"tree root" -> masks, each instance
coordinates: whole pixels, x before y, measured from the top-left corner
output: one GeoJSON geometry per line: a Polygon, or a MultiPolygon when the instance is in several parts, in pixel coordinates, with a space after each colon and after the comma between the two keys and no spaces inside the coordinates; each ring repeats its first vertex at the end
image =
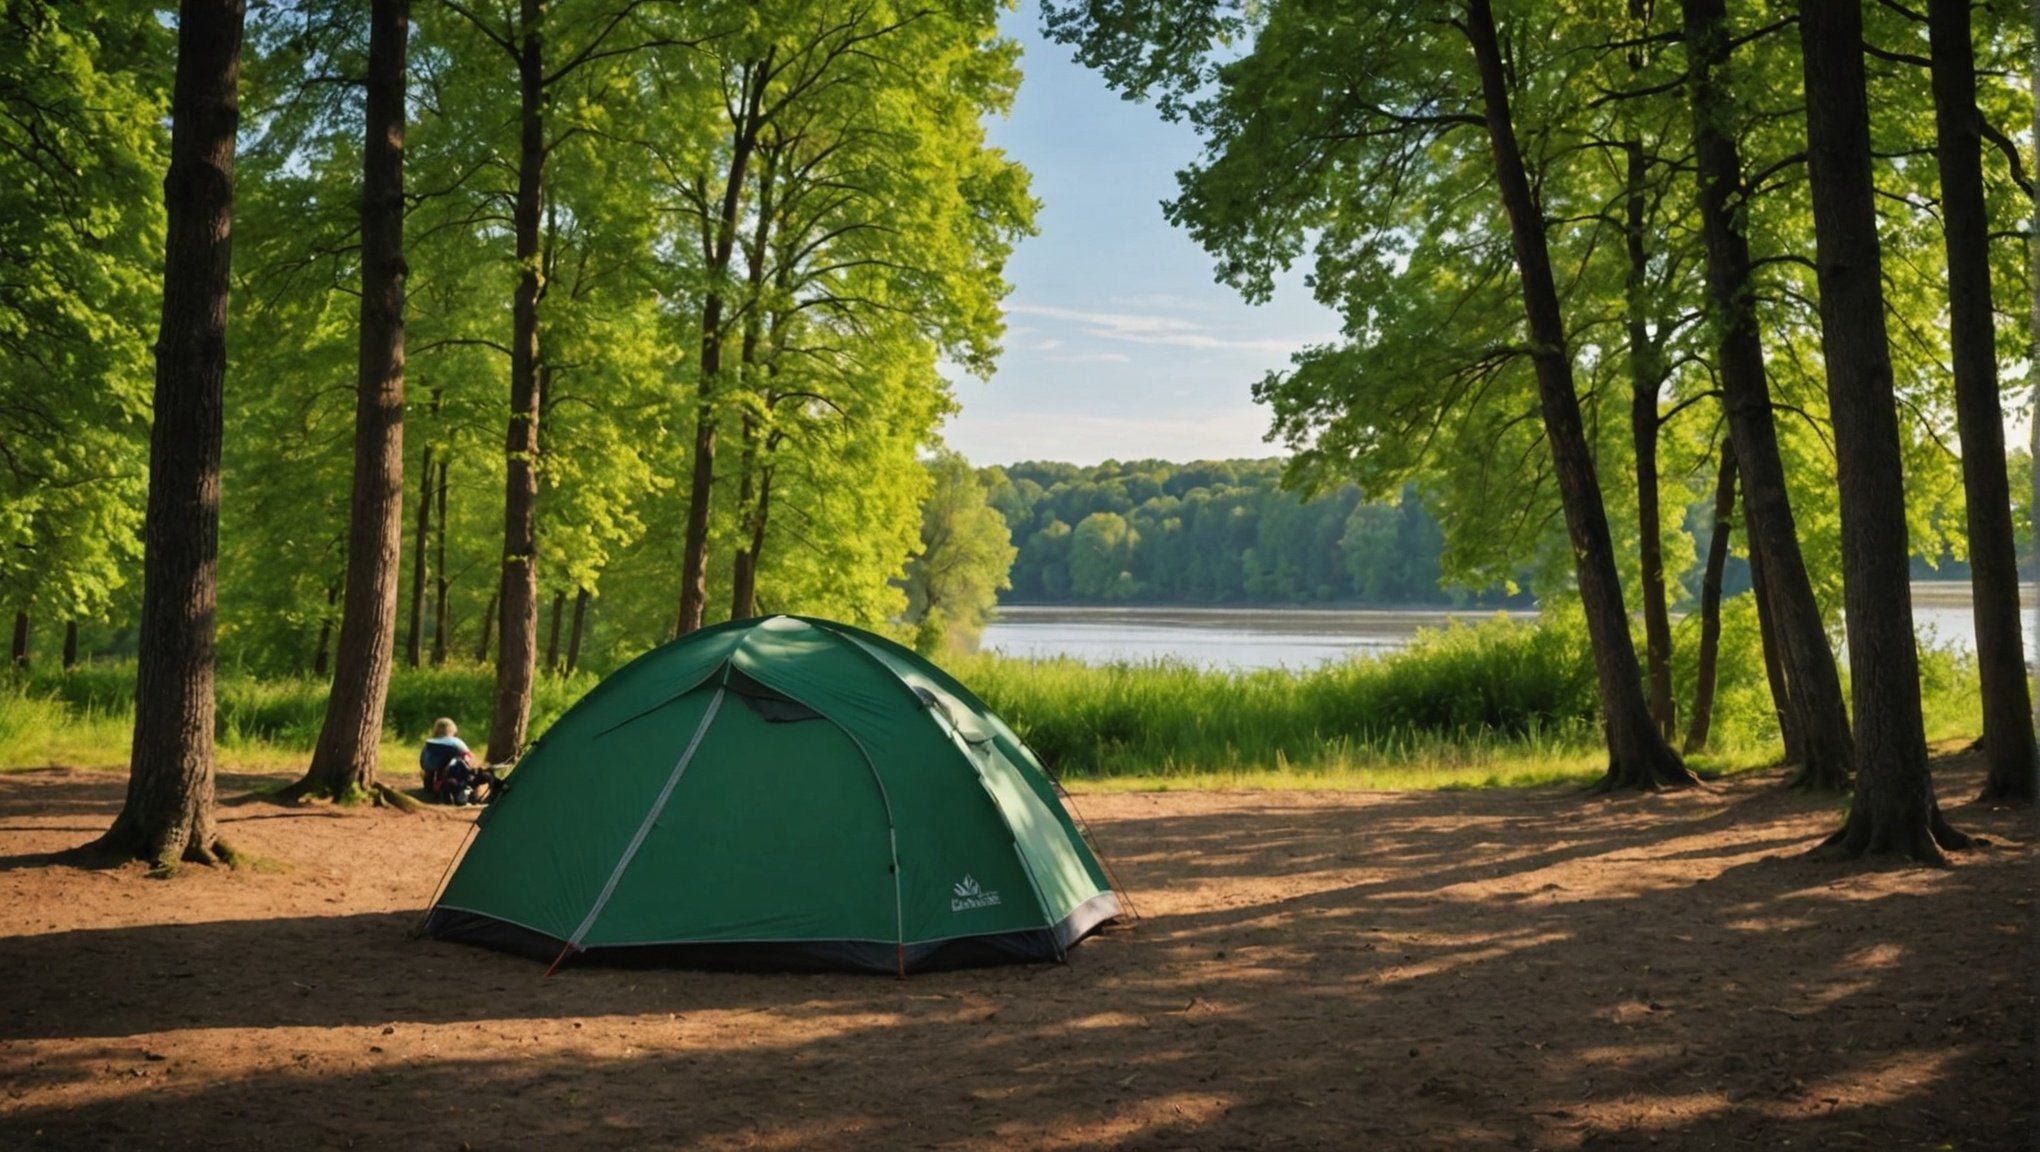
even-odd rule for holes
{"type": "Polygon", "coordinates": [[[1914,826],[1910,821],[1878,824],[1852,813],[1845,825],[1808,852],[1807,858],[1818,861],[1849,862],[1884,858],[1899,862],[1909,862],[1932,867],[1949,867],[1950,862],[1924,821],[1914,826]]]}
{"type": "Polygon", "coordinates": [[[1635,760],[1611,758],[1605,774],[1588,788],[1589,794],[1602,795],[1631,790],[1649,793],[1670,789],[1705,788],[1705,782],[1691,771],[1678,757],[1668,751],[1664,756],[1646,756],[1635,760]]]}
{"type": "Polygon", "coordinates": [[[393,808],[406,814],[421,811],[424,805],[390,785],[377,781],[363,788],[351,784],[339,789],[307,776],[277,790],[251,793],[225,803],[240,804],[262,801],[291,806],[318,801],[325,801],[342,805],[370,803],[378,807],[393,808]]]}
{"type": "Polygon", "coordinates": [[[1849,792],[1853,782],[1851,767],[1846,763],[1839,766],[1809,760],[1800,763],[1786,786],[1795,791],[1839,794],[1849,792]]]}
{"type": "Polygon", "coordinates": [[[385,783],[378,781],[373,787],[374,802],[379,806],[391,807],[408,814],[421,811],[425,806],[416,799],[385,783]]]}

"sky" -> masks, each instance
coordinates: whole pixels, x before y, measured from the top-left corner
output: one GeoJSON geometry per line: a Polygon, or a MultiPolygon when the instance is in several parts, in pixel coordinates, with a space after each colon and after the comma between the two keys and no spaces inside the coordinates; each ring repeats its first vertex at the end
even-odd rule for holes
{"type": "Polygon", "coordinates": [[[1010,117],[988,125],[990,141],[1032,172],[1038,235],[1022,240],[1008,263],[1004,352],[990,381],[952,373],[961,410],[943,431],[947,444],[980,466],[1035,459],[1084,463],[1152,457],[1179,460],[1280,454],[1263,439],[1268,420],[1251,398],[1250,387],[1268,370],[1284,367],[1293,349],[1334,336],[1338,317],[1312,300],[1299,275],[1288,276],[1269,305],[1252,306],[1212,278],[1212,261],[1195,242],[1163,220],[1160,203],[1175,192],[1174,173],[1197,155],[1197,137],[1187,125],[1165,123],[1151,106],[1127,102],[1040,33],[1039,7],[1030,1],[1004,17],[1003,30],[1023,44],[1023,79],[1010,117]]]}

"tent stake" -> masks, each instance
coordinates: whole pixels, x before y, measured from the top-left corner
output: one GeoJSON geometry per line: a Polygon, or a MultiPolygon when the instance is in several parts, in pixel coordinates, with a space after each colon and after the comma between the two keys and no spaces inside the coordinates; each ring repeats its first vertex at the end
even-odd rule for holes
{"type": "Polygon", "coordinates": [[[550,978],[566,959],[575,949],[573,943],[568,943],[544,973],[542,979],[550,978]]]}

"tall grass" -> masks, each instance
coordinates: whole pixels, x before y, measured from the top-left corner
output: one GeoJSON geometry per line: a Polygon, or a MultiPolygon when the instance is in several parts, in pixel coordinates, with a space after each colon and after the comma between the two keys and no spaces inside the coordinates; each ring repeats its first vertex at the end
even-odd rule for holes
{"type": "MultiPolygon", "coordinates": [[[[122,766],[128,759],[135,671],[131,662],[85,664],[69,673],[39,672],[0,689],[0,768],[58,764],[86,767],[122,766]]],[[[301,767],[315,743],[325,713],[327,683],[307,678],[263,678],[223,668],[216,682],[216,735],[224,758],[238,767],[301,767]]],[[[393,677],[385,715],[384,741],[392,751],[411,748],[440,716],[451,716],[463,725],[463,733],[478,742],[486,729],[493,701],[494,671],[480,665],[398,670],[393,677]]],[[[597,681],[591,674],[540,677],[533,691],[532,730],[539,733],[597,681]]],[[[385,759],[403,766],[405,752],[385,759]]]]}
{"type": "MultiPolygon", "coordinates": [[[[1215,669],[1169,660],[1092,666],[1070,660],[1031,661],[976,654],[946,661],[1062,776],[1104,787],[1315,786],[1407,788],[1532,784],[1591,778],[1602,769],[1594,669],[1579,615],[1554,612],[1535,624],[1503,619],[1424,632],[1400,652],[1333,663],[1305,671],[1215,669]]],[[[132,664],[96,664],[65,674],[43,672],[0,685],[0,768],[55,764],[108,768],[126,764],[134,682],[132,664]]],[[[241,768],[300,768],[316,739],[327,695],[323,682],[223,672],[218,682],[218,730],[224,761],[241,768]]],[[[1768,763],[1777,757],[1777,734],[1752,618],[1726,620],[1713,743],[1695,765],[1705,771],[1727,771],[1768,763]]],[[[485,729],[494,689],[490,668],[399,669],[392,683],[385,732],[388,764],[403,767],[436,716],[453,716],[474,736],[485,729]]],[[[1922,650],[1922,695],[1930,738],[1944,739],[1980,730],[1980,699],[1973,659],[1942,647],[1922,650]]],[[[531,731],[541,732],[596,681],[593,675],[539,678],[531,731]]],[[[1690,699],[1689,668],[1678,668],[1680,701],[1690,699]]]]}
{"type": "Polygon", "coordinates": [[[954,672],[1000,713],[1056,772],[1067,777],[1383,774],[1420,765],[1454,769],[1454,776],[1476,780],[1502,761],[1534,761],[1545,773],[1580,774],[1596,740],[1594,675],[1581,632],[1564,626],[1531,626],[1500,619],[1423,633],[1402,652],[1323,665],[1310,671],[1213,669],[1171,660],[1091,666],[1070,660],[1022,661],[982,655],[950,661],[954,672]]]}

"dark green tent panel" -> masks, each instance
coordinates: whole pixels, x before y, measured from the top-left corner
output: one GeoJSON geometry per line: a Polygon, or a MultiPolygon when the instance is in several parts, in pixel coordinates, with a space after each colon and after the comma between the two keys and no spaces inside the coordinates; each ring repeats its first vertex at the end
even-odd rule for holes
{"type": "Polygon", "coordinates": [[[903,972],[995,962],[1053,959],[1121,911],[1105,875],[1031,751],[967,689],[910,651],[870,633],[823,620],[778,615],[706,629],[648,653],[604,681],[557,722],[519,764],[432,911],[427,929],[438,938],[479,943],[546,959],[572,955],[703,966],[903,972]]]}

